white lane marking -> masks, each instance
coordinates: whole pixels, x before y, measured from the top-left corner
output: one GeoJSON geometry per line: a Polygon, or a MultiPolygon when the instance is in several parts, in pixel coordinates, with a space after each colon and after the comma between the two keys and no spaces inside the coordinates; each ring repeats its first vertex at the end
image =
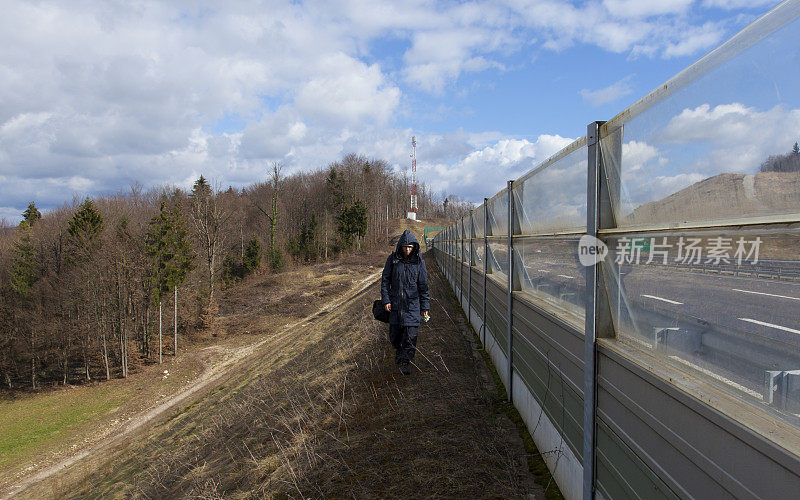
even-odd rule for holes
{"type": "Polygon", "coordinates": [[[756,324],[786,331],[797,334],[800,334],[800,330],[795,329],[783,326],[761,321],[749,318],[737,318],[740,320],[750,322],[756,324]]]}
{"type": "Polygon", "coordinates": [[[796,297],[787,296],[767,293],[763,292],[759,292],[739,289],[732,288],[734,289],[731,290],[746,293],[762,295],[793,300],[797,300],[800,301],[800,298],[796,297]]]}
{"type": "Polygon", "coordinates": [[[710,377],[723,382],[755,398],[763,400],[763,395],[731,380],[689,361],[673,355],[668,357],[674,360],[701,372],[710,377]]]}
{"type": "Polygon", "coordinates": [[[683,303],[681,302],[675,301],[668,299],[663,298],[656,296],[644,294],[641,296],[665,302],[676,305],[683,305],[683,303]]]}
{"type": "Polygon", "coordinates": [[[546,273],[550,271],[547,270],[539,269],[536,271],[546,273]]]}
{"type": "Polygon", "coordinates": [[[560,274],[557,276],[569,279],[575,279],[573,278],[575,277],[566,275],[560,274]]]}

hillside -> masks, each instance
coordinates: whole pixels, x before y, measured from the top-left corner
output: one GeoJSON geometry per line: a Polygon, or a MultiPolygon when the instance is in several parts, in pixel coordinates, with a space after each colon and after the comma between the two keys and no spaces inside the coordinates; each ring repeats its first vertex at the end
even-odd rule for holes
{"type": "Polygon", "coordinates": [[[660,200],[647,203],[637,208],[625,218],[625,224],[672,223],[691,220],[737,218],[744,216],[752,216],[795,213],[800,213],[800,172],[761,172],[754,175],[724,173],[700,181],[660,200]]]}
{"type": "MultiPolygon", "coordinates": [[[[190,398],[124,436],[90,449],[82,459],[30,486],[20,498],[104,496],[195,497],[248,496],[344,497],[470,496],[515,497],[543,493],[528,470],[524,447],[512,422],[501,412],[496,389],[453,297],[433,261],[429,260],[434,320],[421,329],[418,359],[411,377],[402,377],[394,367],[384,325],[371,320],[369,306],[378,293],[377,282],[342,299],[322,311],[315,308],[329,297],[340,297],[332,270],[363,266],[346,278],[351,284],[380,270],[365,261],[382,262],[390,248],[383,250],[307,276],[306,291],[296,290],[277,299],[283,314],[305,317],[292,327],[275,330],[265,286],[257,280],[230,297],[221,316],[222,335],[232,335],[238,328],[261,329],[259,342],[249,347],[250,355],[241,358],[196,398],[190,398]]],[[[426,222],[393,221],[393,242],[406,227],[420,236],[426,222]]]]}
{"type": "Polygon", "coordinates": [[[173,408],[187,403],[223,375],[233,369],[260,346],[292,325],[338,304],[363,285],[362,279],[378,272],[379,255],[367,253],[325,263],[315,264],[276,274],[254,276],[223,294],[219,319],[213,328],[197,332],[183,344],[177,357],[165,356],[163,364],[146,365],[125,379],[113,379],[108,382],[67,387],[39,393],[21,394],[12,399],[0,400],[0,419],[4,424],[0,439],[0,492],[14,483],[18,485],[70,463],[77,457],[90,454],[98,447],[173,408]]]}

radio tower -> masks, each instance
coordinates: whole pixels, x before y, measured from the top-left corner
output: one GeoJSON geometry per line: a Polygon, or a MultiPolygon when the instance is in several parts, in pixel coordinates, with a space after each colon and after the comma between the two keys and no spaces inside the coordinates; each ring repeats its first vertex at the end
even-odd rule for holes
{"type": "Polygon", "coordinates": [[[413,220],[417,220],[417,211],[418,207],[417,202],[417,190],[416,167],[416,136],[412,136],[411,145],[412,145],[411,162],[412,167],[411,182],[410,209],[406,217],[413,220]]]}

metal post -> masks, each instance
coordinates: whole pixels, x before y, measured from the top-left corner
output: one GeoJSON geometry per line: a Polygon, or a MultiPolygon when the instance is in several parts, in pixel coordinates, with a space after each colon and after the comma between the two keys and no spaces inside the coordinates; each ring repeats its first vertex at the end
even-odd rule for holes
{"type": "Polygon", "coordinates": [[[474,259],[473,252],[472,244],[473,226],[473,210],[470,210],[469,217],[469,236],[468,243],[469,247],[468,276],[467,301],[467,315],[468,323],[471,327],[471,292],[472,270],[472,264],[474,259]]]}
{"type": "Polygon", "coordinates": [[[486,350],[486,333],[487,317],[487,266],[489,249],[488,248],[488,240],[487,236],[489,228],[488,198],[484,198],[484,220],[483,241],[484,247],[483,270],[483,292],[482,315],[483,345],[486,350]]]}
{"type": "Polygon", "coordinates": [[[178,297],[178,287],[176,284],[174,291],[174,355],[177,356],[178,345],[177,344],[177,319],[178,297]]]}
{"type": "Polygon", "coordinates": [[[507,239],[508,266],[507,295],[507,384],[508,398],[509,402],[513,403],[513,337],[512,333],[513,325],[512,307],[513,297],[513,239],[512,235],[513,231],[513,181],[507,181],[507,196],[508,200],[507,207],[508,216],[507,239]]]}
{"type": "Polygon", "coordinates": [[[460,227],[460,241],[459,239],[460,259],[458,268],[459,288],[459,303],[463,310],[463,276],[464,272],[463,265],[465,260],[464,243],[464,225],[463,218],[459,221],[460,227]]]}
{"type": "MultiPolygon", "coordinates": [[[[586,267],[585,300],[586,307],[585,316],[584,382],[583,400],[584,404],[583,433],[583,500],[590,500],[594,499],[595,473],[595,429],[596,405],[595,401],[596,389],[596,351],[597,317],[598,310],[597,293],[598,264],[586,267]]],[[[599,158],[599,122],[594,122],[587,127],[588,171],[587,194],[587,234],[596,238],[600,219],[599,202],[600,171],[599,158]]]]}
{"type": "Polygon", "coordinates": [[[453,277],[455,257],[456,252],[455,251],[455,247],[453,235],[453,229],[454,225],[451,225],[450,234],[450,250],[449,258],[450,262],[449,269],[449,277],[448,277],[452,287],[454,288],[454,284],[453,277]]]}

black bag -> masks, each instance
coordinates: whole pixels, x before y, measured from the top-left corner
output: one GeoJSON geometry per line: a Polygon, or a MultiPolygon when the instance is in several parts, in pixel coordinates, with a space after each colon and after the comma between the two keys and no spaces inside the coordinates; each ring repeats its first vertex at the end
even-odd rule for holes
{"type": "Polygon", "coordinates": [[[374,319],[385,323],[389,323],[390,313],[389,311],[386,311],[385,307],[381,299],[373,301],[372,311],[374,319]]]}

